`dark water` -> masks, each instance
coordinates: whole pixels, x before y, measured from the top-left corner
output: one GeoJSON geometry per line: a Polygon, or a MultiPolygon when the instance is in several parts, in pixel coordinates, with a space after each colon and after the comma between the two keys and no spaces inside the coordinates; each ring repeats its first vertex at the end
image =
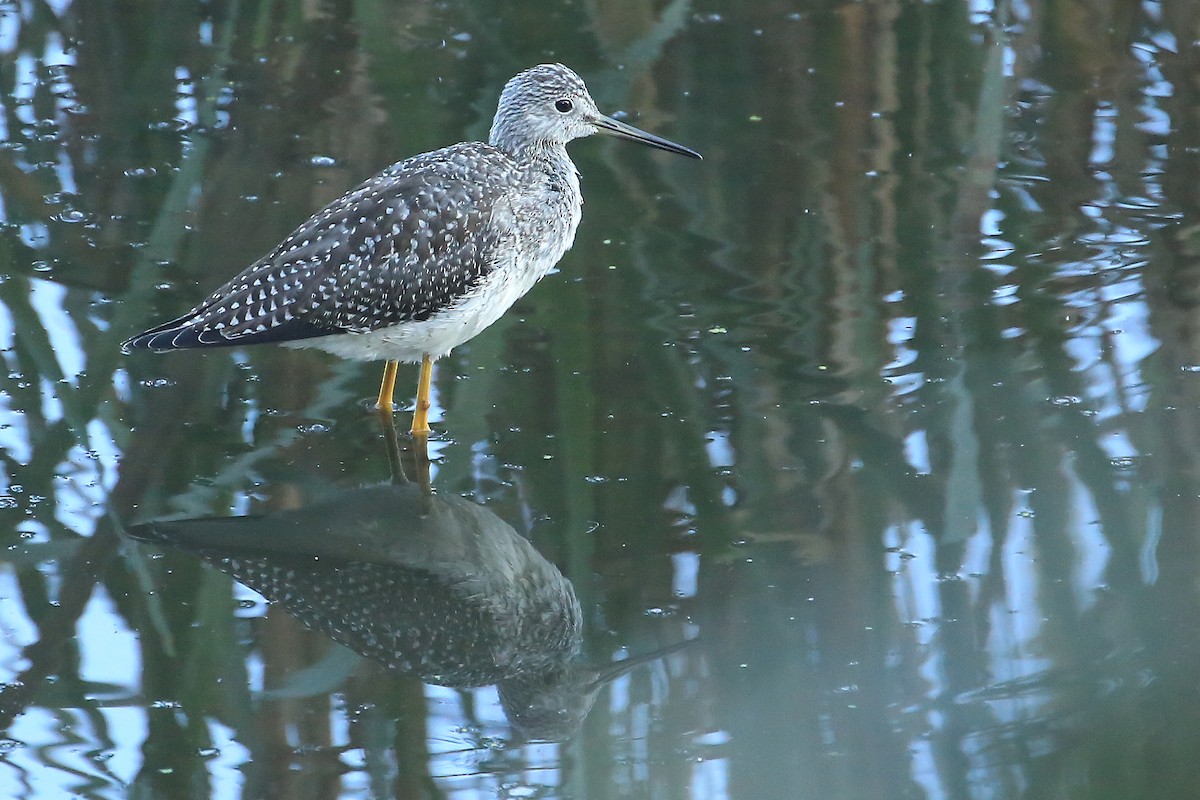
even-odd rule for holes
{"type": "Polygon", "coordinates": [[[0,2],[0,458],[0,538],[0,797],[1178,798],[1200,795],[1200,3],[861,3],[131,2],[0,2]],[[602,108],[704,152],[702,164],[606,140],[574,143],[587,203],[575,249],[499,323],[436,366],[433,499],[399,483],[370,403],[380,368],[276,348],[123,357],[121,339],[187,309],[329,200],[397,158],[486,132],[500,87],[517,70],[561,59],[586,77],[602,108]],[[151,520],[262,516],[258,519],[136,526],[151,520]]]}

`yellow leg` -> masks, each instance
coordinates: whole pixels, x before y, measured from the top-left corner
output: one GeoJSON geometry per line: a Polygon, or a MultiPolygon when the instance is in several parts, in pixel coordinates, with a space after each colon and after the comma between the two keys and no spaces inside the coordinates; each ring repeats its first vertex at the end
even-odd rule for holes
{"type": "Polygon", "coordinates": [[[381,412],[391,413],[393,409],[393,400],[395,383],[398,366],[398,361],[389,360],[385,364],[384,372],[377,402],[377,407],[381,412]]]}
{"type": "Polygon", "coordinates": [[[431,430],[428,424],[428,411],[430,407],[430,394],[433,359],[426,353],[422,360],[415,408],[411,432],[412,435],[425,437],[429,435],[431,430]]]}
{"type": "Polygon", "coordinates": [[[394,414],[380,410],[379,417],[386,448],[392,481],[396,485],[404,484],[408,482],[403,466],[403,462],[395,428],[394,414]]]}
{"type": "Polygon", "coordinates": [[[420,434],[413,437],[413,456],[415,480],[425,494],[429,495],[432,491],[430,478],[431,464],[428,452],[428,434],[420,434]]]}
{"type": "MultiPolygon", "coordinates": [[[[394,416],[390,413],[380,413],[379,417],[385,441],[392,481],[395,486],[410,483],[404,465],[405,461],[396,434],[394,416]]],[[[415,480],[426,496],[432,495],[432,490],[430,476],[431,464],[428,452],[428,435],[414,435],[411,450],[415,480]]]]}

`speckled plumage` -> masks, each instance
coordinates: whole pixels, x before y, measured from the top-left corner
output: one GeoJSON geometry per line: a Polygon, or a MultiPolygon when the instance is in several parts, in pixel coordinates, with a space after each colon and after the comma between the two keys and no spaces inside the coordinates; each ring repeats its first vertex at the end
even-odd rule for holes
{"type": "Polygon", "coordinates": [[[186,314],[127,340],[123,349],[169,350],[274,342],[323,349],[347,358],[417,362],[424,356],[440,358],[487,327],[553,267],[573,242],[583,203],[576,170],[564,147],[570,140],[601,131],[698,158],[698,154],[600,115],[580,77],[558,64],[536,66],[511,79],[502,93],[488,143],[461,143],[397,162],[318,212],[264,257],[224,285],[186,314]]]}
{"type": "Polygon", "coordinates": [[[571,583],[519,533],[485,507],[451,494],[428,495],[418,484],[393,484],[338,491],[311,505],[255,517],[176,519],[131,526],[131,536],[193,553],[279,605],[306,626],[387,667],[431,683],[460,688],[497,684],[499,700],[514,727],[527,737],[545,739],[565,739],[577,730],[603,686],[629,669],[678,649],[680,644],[597,668],[579,662],[584,616],[571,583]]]}

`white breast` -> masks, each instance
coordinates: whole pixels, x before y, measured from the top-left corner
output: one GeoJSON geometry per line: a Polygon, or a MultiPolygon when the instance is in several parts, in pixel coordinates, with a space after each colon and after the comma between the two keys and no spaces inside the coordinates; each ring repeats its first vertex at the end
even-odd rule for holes
{"type": "MultiPolygon", "coordinates": [[[[567,159],[566,169],[557,168],[554,176],[561,188],[555,191],[547,189],[523,193],[494,223],[513,233],[495,255],[499,262],[472,291],[423,321],[411,321],[365,333],[348,333],[288,342],[286,346],[316,348],[345,358],[363,360],[395,360],[417,364],[426,353],[435,359],[448,355],[452,349],[476,336],[493,323],[553,268],[573,243],[581,215],[581,197],[577,173],[567,159]]],[[[531,177],[539,187],[548,186],[545,171],[531,177]]]]}

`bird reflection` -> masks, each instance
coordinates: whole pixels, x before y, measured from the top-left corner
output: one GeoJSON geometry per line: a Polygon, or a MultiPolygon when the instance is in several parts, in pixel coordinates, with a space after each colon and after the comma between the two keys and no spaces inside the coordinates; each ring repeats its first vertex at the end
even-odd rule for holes
{"type": "Polygon", "coordinates": [[[429,493],[426,481],[398,482],[339,492],[311,505],[257,517],[213,518],[152,522],[131,528],[131,536],[193,553],[280,606],[306,626],[385,666],[441,686],[468,688],[496,684],[503,709],[519,737],[560,741],[578,729],[604,685],[639,664],[667,655],[687,642],[596,669],[577,662],[582,638],[582,612],[571,583],[524,538],[488,509],[462,498],[429,493]]]}

